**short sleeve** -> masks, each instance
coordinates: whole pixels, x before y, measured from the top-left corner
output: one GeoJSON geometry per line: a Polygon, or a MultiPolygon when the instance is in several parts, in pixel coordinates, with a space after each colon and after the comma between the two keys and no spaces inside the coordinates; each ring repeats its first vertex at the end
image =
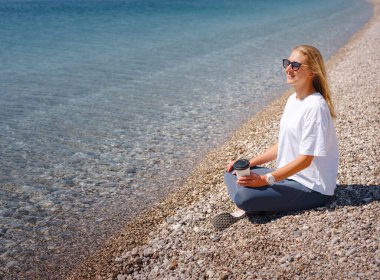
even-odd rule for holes
{"type": "Polygon", "coordinates": [[[299,148],[299,153],[303,155],[322,156],[326,156],[327,135],[328,131],[328,125],[330,120],[328,107],[326,111],[326,108],[321,104],[313,106],[308,110],[305,113],[303,117],[303,122],[301,140],[299,148]]]}

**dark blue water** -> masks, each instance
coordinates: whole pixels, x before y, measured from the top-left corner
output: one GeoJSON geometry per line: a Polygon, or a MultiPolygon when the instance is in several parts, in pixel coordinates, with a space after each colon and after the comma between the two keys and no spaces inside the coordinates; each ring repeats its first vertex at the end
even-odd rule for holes
{"type": "MultiPolygon", "coordinates": [[[[371,7],[366,1],[354,0],[289,1],[243,0],[135,0],[79,1],[57,0],[0,0],[0,230],[6,229],[6,234],[0,235],[0,242],[15,250],[23,244],[28,248],[27,238],[39,238],[44,230],[54,227],[46,221],[52,219],[57,227],[64,225],[73,232],[72,219],[85,216],[83,223],[96,224],[118,213],[123,215],[104,226],[97,224],[97,230],[107,236],[114,228],[178,186],[202,153],[223,142],[237,126],[278,95],[286,87],[281,61],[296,44],[305,43],[317,46],[327,58],[346,42],[371,16],[371,7]],[[26,219],[19,209],[29,211],[26,219]]],[[[8,253],[0,259],[3,265],[21,255],[8,253]]],[[[92,238],[90,228],[87,240],[92,238]]]]}

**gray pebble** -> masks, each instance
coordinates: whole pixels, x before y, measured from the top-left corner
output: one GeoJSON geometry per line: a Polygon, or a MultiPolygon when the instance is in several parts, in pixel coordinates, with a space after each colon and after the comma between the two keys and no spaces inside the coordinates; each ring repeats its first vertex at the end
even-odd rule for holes
{"type": "Polygon", "coordinates": [[[19,262],[15,261],[10,261],[6,263],[5,268],[8,269],[9,269],[19,266],[19,262]]]}
{"type": "Polygon", "coordinates": [[[346,252],[345,256],[348,257],[352,255],[356,252],[356,248],[353,248],[347,251],[346,252]]]}
{"type": "Polygon", "coordinates": [[[297,230],[293,231],[294,236],[297,237],[301,237],[302,236],[302,232],[300,230],[297,230]]]}

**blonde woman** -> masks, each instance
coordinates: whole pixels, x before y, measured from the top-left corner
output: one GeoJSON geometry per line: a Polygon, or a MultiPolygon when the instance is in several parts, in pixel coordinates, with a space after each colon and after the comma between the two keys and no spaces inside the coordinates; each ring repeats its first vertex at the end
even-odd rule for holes
{"type": "Polygon", "coordinates": [[[222,229],[243,216],[247,213],[267,212],[284,212],[308,209],[321,206],[333,195],[336,185],[338,165],[338,148],[336,135],[332,119],[335,114],[326,77],[326,72],[322,56],[317,48],[307,45],[301,45],[294,48],[289,57],[282,60],[286,75],[287,83],[293,86],[295,93],[290,96],[285,107],[280,124],[280,131],[277,143],[264,153],[252,158],[249,162],[251,169],[250,175],[237,178],[233,169],[234,160],[226,167],[225,180],[229,196],[236,205],[241,210],[232,214],[223,213],[214,218],[213,223],[218,229],[222,229]],[[259,166],[277,159],[277,169],[273,170],[259,166]]]}

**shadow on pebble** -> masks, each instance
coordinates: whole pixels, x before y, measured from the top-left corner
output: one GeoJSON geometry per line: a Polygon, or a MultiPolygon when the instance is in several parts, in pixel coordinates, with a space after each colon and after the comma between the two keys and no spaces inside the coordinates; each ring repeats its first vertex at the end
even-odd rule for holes
{"type": "Polygon", "coordinates": [[[358,206],[362,205],[367,204],[373,201],[380,201],[380,185],[337,185],[337,188],[333,197],[328,203],[325,207],[331,208],[335,208],[341,206],[358,206]]]}
{"type": "Polygon", "coordinates": [[[258,224],[265,224],[283,217],[285,216],[296,215],[302,213],[306,211],[317,210],[328,210],[333,211],[337,208],[341,208],[345,206],[359,206],[363,205],[368,204],[374,201],[380,201],[380,185],[337,185],[337,187],[334,195],[326,204],[326,205],[315,209],[282,213],[273,213],[267,212],[247,214],[248,219],[251,223],[258,224]]]}

